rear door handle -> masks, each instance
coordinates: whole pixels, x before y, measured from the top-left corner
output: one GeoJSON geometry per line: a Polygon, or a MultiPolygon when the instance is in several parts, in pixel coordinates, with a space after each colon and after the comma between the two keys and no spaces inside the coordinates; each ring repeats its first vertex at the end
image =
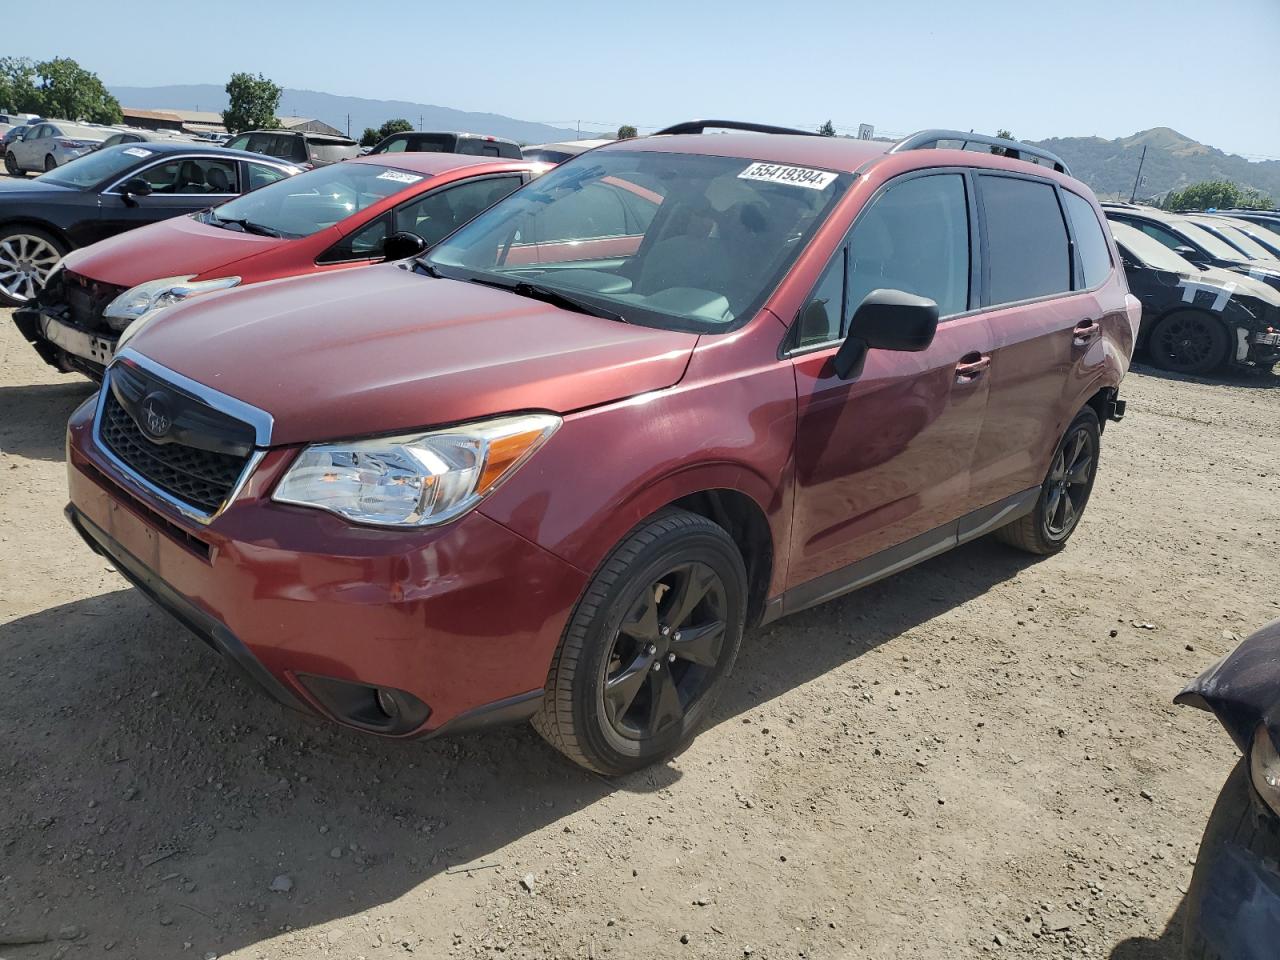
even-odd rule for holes
{"type": "Polygon", "coordinates": [[[960,383],[969,383],[981,376],[989,368],[991,361],[990,356],[974,352],[966,355],[957,363],[955,373],[956,380],[960,383]]]}
{"type": "Polygon", "coordinates": [[[1078,346],[1086,346],[1094,340],[1101,332],[1101,325],[1096,321],[1086,319],[1077,324],[1073,331],[1073,345],[1078,346]]]}

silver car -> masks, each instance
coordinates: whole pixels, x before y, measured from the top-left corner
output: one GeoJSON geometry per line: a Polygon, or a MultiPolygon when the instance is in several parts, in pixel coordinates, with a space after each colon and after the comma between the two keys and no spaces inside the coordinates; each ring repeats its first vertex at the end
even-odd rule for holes
{"type": "Polygon", "coordinates": [[[28,172],[44,172],[91,152],[118,131],[112,127],[47,120],[30,126],[18,137],[7,144],[5,155],[5,167],[10,175],[21,176],[28,172]]]}

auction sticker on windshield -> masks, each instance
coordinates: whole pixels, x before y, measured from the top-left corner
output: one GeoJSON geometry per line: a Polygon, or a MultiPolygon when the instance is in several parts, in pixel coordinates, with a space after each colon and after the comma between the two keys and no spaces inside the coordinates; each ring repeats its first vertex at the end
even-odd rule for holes
{"type": "Polygon", "coordinates": [[[819,190],[823,190],[837,178],[838,174],[814,169],[761,162],[755,162],[739,174],[737,178],[768,182],[780,183],[819,190]]]}
{"type": "Polygon", "coordinates": [[[408,184],[416,183],[424,178],[422,176],[396,170],[388,170],[378,175],[376,179],[408,184]]]}
{"type": "Polygon", "coordinates": [[[123,153],[130,156],[142,158],[150,156],[152,152],[148,150],[136,147],[129,147],[124,150],[123,153]]]}

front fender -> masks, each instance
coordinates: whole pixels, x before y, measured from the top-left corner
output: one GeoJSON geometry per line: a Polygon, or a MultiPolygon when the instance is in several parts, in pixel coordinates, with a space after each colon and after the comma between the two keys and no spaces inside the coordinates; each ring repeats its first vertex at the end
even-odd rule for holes
{"type": "MultiPolygon", "coordinates": [[[[690,383],[573,414],[539,452],[479,508],[490,517],[589,574],[637,523],[676,500],[708,490],[722,489],[740,492],[759,506],[769,524],[775,558],[785,558],[790,535],[792,458],[795,434],[795,380],[789,365],[774,363],[745,375],[690,383]]],[[[780,593],[785,577],[785,563],[777,562],[772,570],[770,596],[780,593]]]]}

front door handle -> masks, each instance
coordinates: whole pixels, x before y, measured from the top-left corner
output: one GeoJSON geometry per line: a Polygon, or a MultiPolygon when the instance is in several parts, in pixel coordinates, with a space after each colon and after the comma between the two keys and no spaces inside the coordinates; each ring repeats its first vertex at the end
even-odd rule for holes
{"type": "Polygon", "coordinates": [[[1073,330],[1073,345],[1079,347],[1088,346],[1101,332],[1101,325],[1096,321],[1086,319],[1077,324],[1073,330]]]}
{"type": "Polygon", "coordinates": [[[991,359],[989,355],[983,355],[975,352],[966,355],[956,364],[955,375],[957,383],[971,383],[983,374],[990,367],[991,359]]]}

